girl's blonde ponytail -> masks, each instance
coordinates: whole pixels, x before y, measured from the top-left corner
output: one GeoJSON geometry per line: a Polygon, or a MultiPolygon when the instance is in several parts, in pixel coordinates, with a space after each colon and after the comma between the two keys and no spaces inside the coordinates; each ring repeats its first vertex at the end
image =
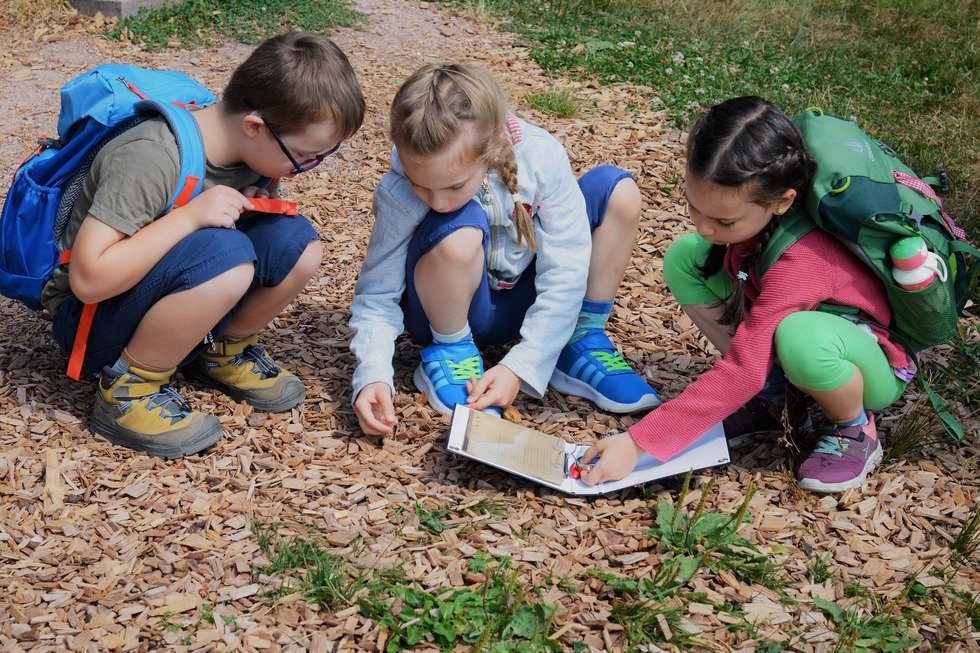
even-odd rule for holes
{"type": "Polygon", "coordinates": [[[518,245],[525,241],[529,250],[536,253],[537,249],[536,235],[531,217],[527,209],[520,200],[517,178],[517,167],[514,150],[510,144],[505,144],[496,160],[496,165],[503,181],[510,192],[514,201],[514,221],[516,225],[518,237],[518,245]]]}

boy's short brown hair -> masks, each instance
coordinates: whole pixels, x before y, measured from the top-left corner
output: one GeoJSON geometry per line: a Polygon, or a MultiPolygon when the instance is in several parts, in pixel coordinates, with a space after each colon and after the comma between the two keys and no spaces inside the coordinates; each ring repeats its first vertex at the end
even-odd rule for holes
{"type": "Polygon", "coordinates": [[[360,86],[348,58],[331,39],[312,32],[292,31],[266,40],[236,69],[222,95],[223,110],[234,113],[259,109],[280,134],[295,133],[314,123],[333,122],[344,140],[350,137],[361,127],[365,111],[365,104],[360,86]]]}

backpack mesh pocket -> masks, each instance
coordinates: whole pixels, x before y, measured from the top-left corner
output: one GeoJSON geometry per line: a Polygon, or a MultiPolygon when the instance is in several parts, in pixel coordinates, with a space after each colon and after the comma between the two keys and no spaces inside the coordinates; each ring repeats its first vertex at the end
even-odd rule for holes
{"type": "Polygon", "coordinates": [[[954,280],[950,277],[945,282],[937,278],[927,287],[920,290],[910,291],[896,285],[887,284],[889,299],[893,313],[892,326],[898,333],[917,352],[934,345],[944,343],[953,339],[957,333],[958,312],[955,305],[954,288],[954,280]]]}

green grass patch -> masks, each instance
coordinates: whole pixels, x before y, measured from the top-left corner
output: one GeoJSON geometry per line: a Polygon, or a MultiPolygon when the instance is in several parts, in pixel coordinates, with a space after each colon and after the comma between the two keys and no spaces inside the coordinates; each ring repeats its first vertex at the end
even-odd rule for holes
{"type": "MultiPolygon", "coordinates": [[[[562,650],[557,641],[549,637],[559,606],[538,601],[522,570],[513,568],[509,559],[488,556],[478,551],[468,562],[468,571],[484,576],[483,584],[459,589],[429,588],[417,580],[408,578],[400,566],[382,570],[366,568],[354,562],[361,548],[358,542],[338,551],[328,546],[315,529],[280,523],[253,524],[252,531],[265,558],[252,565],[252,576],[276,587],[265,595],[272,600],[298,593],[324,610],[335,611],[357,604],[362,615],[375,621],[390,632],[385,649],[388,653],[409,649],[423,643],[433,644],[444,651],[450,651],[459,641],[471,645],[471,651],[541,653],[558,653],[562,650]]],[[[181,633],[197,626],[176,621],[176,615],[165,615],[160,624],[163,629],[181,633]]],[[[494,501],[472,503],[470,509],[499,510],[494,501]]]]}
{"type": "Polygon", "coordinates": [[[503,27],[522,36],[532,56],[548,74],[643,86],[649,109],[666,109],[680,128],[687,128],[706,107],[736,95],[755,94],[768,98],[792,115],[812,105],[857,122],[869,133],[891,145],[908,164],[921,175],[933,175],[941,168],[947,169],[954,184],[946,204],[956,218],[975,233],[980,230],[980,163],[975,146],[980,140],[980,80],[975,73],[980,63],[980,28],[973,0],[925,0],[913,3],[882,0],[854,3],[837,0],[752,0],[734,3],[692,3],[679,0],[557,0],[545,4],[510,0],[444,0],[450,3],[503,18],[503,27]]]}
{"type": "Polygon", "coordinates": [[[512,567],[509,559],[478,556],[470,561],[470,571],[485,574],[485,584],[475,589],[452,589],[436,592],[428,591],[397,573],[386,574],[371,583],[359,603],[362,613],[390,630],[387,652],[409,649],[425,642],[430,642],[443,651],[451,651],[460,642],[470,645],[470,650],[492,652],[519,651],[529,653],[557,653],[562,650],[558,642],[548,637],[558,606],[537,602],[529,591],[521,573],[512,567]]]}
{"type": "Polygon", "coordinates": [[[222,37],[230,37],[245,44],[258,44],[270,37],[289,30],[298,29],[327,33],[338,27],[358,27],[363,24],[364,16],[352,9],[350,3],[340,0],[263,0],[260,11],[254,2],[244,0],[226,0],[216,3],[205,0],[185,0],[181,3],[167,3],[163,7],[151,10],[142,7],[136,16],[123,19],[105,32],[109,38],[136,42],[151,51],[174,47],[189,48],[217,43],[222,37]]]}
{"type": "Polygon", "coordinates": [[[769,555],[753,543],[738,535],[739,528],[749,519],[748,506],[756,491],[755,485],[750,486],[742,503],[733,514],[711,513],[705,510],[706,501],[714,482],[712,477],[701,489],[701,497],[694,511],[690,513],[680,509],[688,490],[691,475],[688,474],[676,503],[660,497],[657,505],[655,526],[648,530],[648,535],[656,539],[664,549],[694,558],[702,565],[712,570],[725,569],[732,571],[744,581],[775,589],[787,585],[781,565],[772,561],[769,555]]]}
{"type": "Polygon", "coordinates": [[[543,113],[561,118],[566,118],[575,114],[579,108],[579,103],[573,92],[567,89],[560,90],[551,90],[540,93],[531,93],[525,96],[529,105],[543,113]]]}
{"type": "Polygon", "coordinates": [[[687,613],[686,606],[691,602],[707,601],[705,593],[685,590],[685,586],[699,573],[701,559],[695,556],[679,555],[666,559],[653,578],[636,579],[619,577],[607,572],[593,571],[589,574],[603,581],[617,597],[610,612],[610,621],[623,627],[629,650],[643,650],[641,648],[668,642],[684,651],[701,643],[698,637],[684,628],[681,622],[687,613]]]}
{"type": "Polygon", "coordinates": [[[270,595],[272,599],[298,591],[324,609],[331,610],[349,605],[366,584],[366,574],[342,555],[333,552],[325,544],[318,533],[312,529],[297,533],[290,530],[283,523],[253,525],[253,532],[262,551],[269,563],[252,565],[253,578],[265,575],[280,579],[281,583],[270,595]]]}
{"type": "Polygon", "coordinates": [[[907,632],[908,624],[903,617],[888,610],[887,606],[875,603],[867,610],[854,606],[845,606],[817,597],[814,601],[816,607],[826,614],[832,619],[838,638],[830,650],[834,653],[897,653],[912,650],[922,642],[922,638],[909,636],[907,632]]]}

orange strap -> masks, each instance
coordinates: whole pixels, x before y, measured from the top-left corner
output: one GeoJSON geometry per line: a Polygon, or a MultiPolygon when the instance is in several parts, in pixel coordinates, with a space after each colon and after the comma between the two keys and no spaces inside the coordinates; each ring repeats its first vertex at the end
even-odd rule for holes
{"type": "Polygon", "coordinates": [[[183,188],[172,204],[172,208],[178,208],[183,206],[191,199],[198,182],[200,178],[190,175],[185,178],[183,188]]]}
{"type": "Polygon", "coordinates": [[[81,375],[82,366],[87,346],[87,342],[98,303],[93,304],[84,304],[82,312],[69,360],[67,376],[78,381],[81,375]]]}

